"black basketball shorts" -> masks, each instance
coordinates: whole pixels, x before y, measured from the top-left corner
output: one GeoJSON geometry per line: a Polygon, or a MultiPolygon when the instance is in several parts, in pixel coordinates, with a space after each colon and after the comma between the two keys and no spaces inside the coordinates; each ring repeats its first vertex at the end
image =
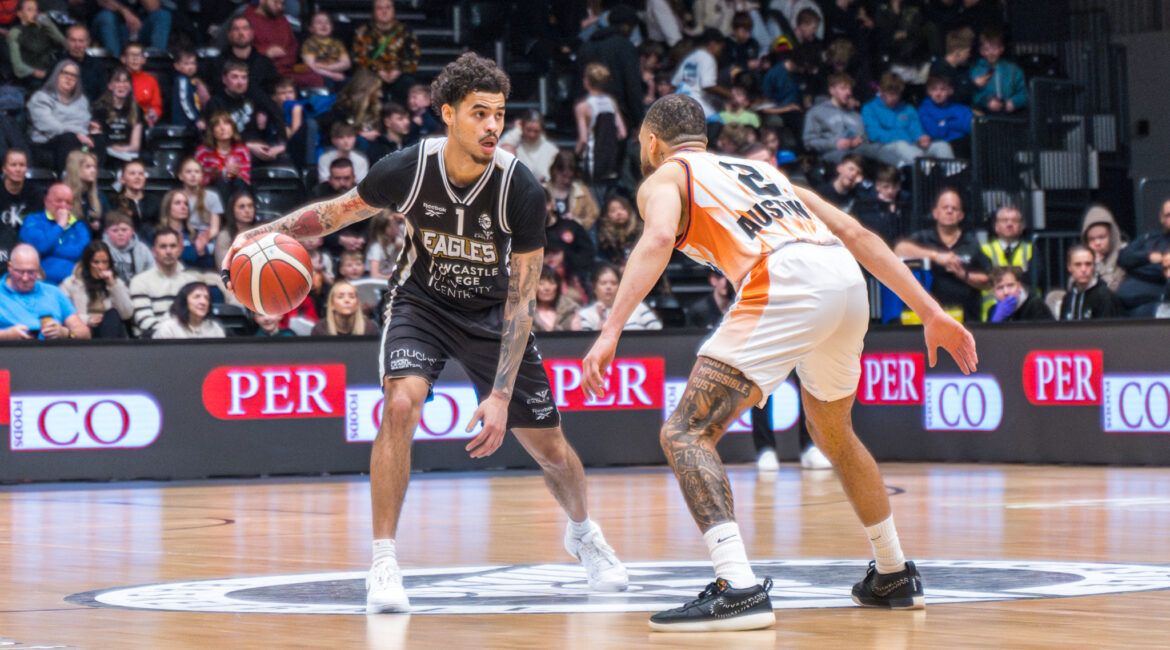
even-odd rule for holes
{"type": "MultiPolygon", "coordinates": [[[[464,368],[481,400],[491,392],[495,379],[501,344],[500,324],[503,305],[484,314],[466,315],[441,309],[400,295],[395,298],[382,334],[381,355],[381,377],[419,376],[434,384],[449,358],[455,359],[464,368]]],[[[552,428],[560,425],[560,418],[534,337],[531,333],[515,382],[508,414],[507,428],[552,428]]]]}

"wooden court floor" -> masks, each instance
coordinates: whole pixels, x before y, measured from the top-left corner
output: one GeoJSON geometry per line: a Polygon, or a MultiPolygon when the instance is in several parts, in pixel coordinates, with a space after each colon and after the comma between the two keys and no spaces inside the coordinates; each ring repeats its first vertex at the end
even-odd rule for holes
{"type": "MultiPolygon", "coordinates": [[[[789,463],[769,482],[748,465],[730,468],[738,515],[752,561],[763,562],[775,581],[776,628],[748,633],[685,635],[651,633],[643,611],[583,613],[582,607],[621,608],[624,596],[591,596],[563,576],[578,571],[561,547],[564,520],[536,473],[414,475],[399,537],[400,564],[425,574],[431,599],[473,613],[388,615],[201,612],[96,607],[78,594],[138,585],[260,577],[272,584],[226,585],[225,590],[269,601],[355,608],[361,604],[360,574],[369,564],[368,492],[363,478],[9,486],[0,489],[0,647],[153,648],[591,648],[652,647],[758,648],[1138,648],[1170,646],[1170,503],[1170,472],[1157,468],[888,464],[883,467],[906,553],[921,563],[929,606],[920,612],[886,612],[846,606],[849,584],[863,575],[869,547],[832,472],[803,472],[789,463]],[[578,609],[556,613],[494,613],[568,604],[578,609]],[[298,582],[298,574],[346,574],[332,581],[298,582]]],[[[689,595],[666,597],[679,603],[698,592],[709,573],[706,549],[687,513],[673,478],[665,467],[590,471],[591,512],[633,574],[630,598],[644,598],[643,583],[689,595]]],[[[184,603],[184,589],[164,586],[145,602],[184,603]]]]}

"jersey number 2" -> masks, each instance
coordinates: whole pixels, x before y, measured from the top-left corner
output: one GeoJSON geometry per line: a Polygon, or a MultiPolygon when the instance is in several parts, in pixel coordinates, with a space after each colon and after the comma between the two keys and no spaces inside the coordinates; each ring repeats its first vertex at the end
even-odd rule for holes
{"type": "Polygon", "coordinates": [[[783,195],[776,184],[770,181],[756,169],[749,165],[737,163],[719,162],[720,166],[737,174],[739,181],[749,189],[758,197],[774,197],[783,195]]]}

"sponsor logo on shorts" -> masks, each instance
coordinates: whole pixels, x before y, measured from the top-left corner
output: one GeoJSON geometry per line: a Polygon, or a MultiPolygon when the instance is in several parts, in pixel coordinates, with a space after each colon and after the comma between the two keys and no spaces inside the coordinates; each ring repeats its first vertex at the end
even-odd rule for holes
{"type": "Polygon", "coordinates": [[[531,411],[536,420],[544,420],[550,417],[555,410],[555,406],[539,407],[531,411]]]}
{"type": "Polygon", "coordinates": [[[545,403],[549,401],[551,397],[550,393],[550,389],[543,389],[543,390],[536,392],[533,397],[528,398],[526,401],[526,405],[532,405],[545,403]]]}
{"type": "MultiPolygon", "coordinates": [[[[628,591],[599,596],[589,590],[584,568],[577,564],[507,565],[405,569],[403,575],[413,614],[431,615],[654,612],[672,608],[695,597],[711,579],[710,561],[627,562],[632,584],[628,591]]],[[[73,594],[65,601],[81,606],[195,612],[365,615],[364,571],[190,581],[116,588],[73,594]]],[[[930,604],[1042,599],[1128,593],[1170,588],[1170,565],[998,560],[925,560],[917,562],[930,604]]],[[[865,575],[865,559],[813,560],[766,560],[752,562],[755,574],[777,576],[770,598],[775,609],[855,607],[850,597],[851,585],[865,575]]]]}
{"type": "Polygon", "coordinates": [[[433,218],[445,215],[447,211],[447,207],[443,206],[439,206],[424,202],[423,204],[425,216],[433,218]]]}

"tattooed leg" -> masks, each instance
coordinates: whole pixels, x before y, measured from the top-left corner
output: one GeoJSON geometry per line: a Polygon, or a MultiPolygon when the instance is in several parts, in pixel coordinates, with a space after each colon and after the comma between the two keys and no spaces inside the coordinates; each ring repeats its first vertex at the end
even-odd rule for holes
{"type": "Polygon", "coordinates": [[[692,515],[703,532],[718,524],[734,520],[733,497],[716,445],[733,418],[751,405],[760,401],[760,389],[734,367],[707,357],[699,357],[680,402],[661,430],[660,441],[666,456],[678,480],[692,515]]]}

